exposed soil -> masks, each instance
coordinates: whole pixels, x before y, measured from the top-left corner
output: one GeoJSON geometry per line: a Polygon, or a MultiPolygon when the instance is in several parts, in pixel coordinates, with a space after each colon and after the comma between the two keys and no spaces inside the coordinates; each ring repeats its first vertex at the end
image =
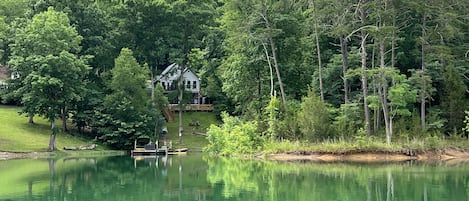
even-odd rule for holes
{"type": "MultiPolygon", "coordinates": [[[[413,152],[409,153],[408,151],[396,152],[384,152],[384,151],[368,152],[332,153],[312,153],[304,152],[282,153],[256,156],[259,158],[278,161],[301,161],[324,162],[344,161],[357,162],[395,162],[412,160],[425,161],[443,161],[451,163],[469,162],[469,149],[453,148],[448,148],[443,150],[439,150],[422,152],[413,152]]],[[[53,153],[47,152],[0,152],[0,160],[5,160],[23,158],[44,158],[53,155],[53,153]]]]}
{"type": "Polygon", "coordinates": [[[361,152],[339,153],[287,153],[271,154],[259,157],[269,160],[284,161],[308,161],[327,162],[340,161],[363,162],[395,162],[412,160],[427,161],[467,162],[469,162],[469,149],[452,148],[448,148],[444,150],[428,151],[419,153],[406,151],[398,152],[385,152],[381,151],[371,152],[361,152]]]}
{"type": "Polygon", "coordinates": [[[0,152],[0,160],[5,160],[23,158],[43,158],[48,156],[51,154],[48,152],[23,152],[0,152]]]}

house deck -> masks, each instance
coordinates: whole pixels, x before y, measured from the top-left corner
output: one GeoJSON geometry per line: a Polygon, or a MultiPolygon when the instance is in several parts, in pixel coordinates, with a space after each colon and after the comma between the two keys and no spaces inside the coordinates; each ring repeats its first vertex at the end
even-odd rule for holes
{"type": "MultiPolygon", "coordinates": [[[[184,107],[184,111],[202,111],[211,112],[215,109],[214,108],[212,104],[187,104],[185,108],[184,107]]],[[[171,111],[179,111],[179,107],[178,104],[170,104],[169,107],[171,111]]]]}

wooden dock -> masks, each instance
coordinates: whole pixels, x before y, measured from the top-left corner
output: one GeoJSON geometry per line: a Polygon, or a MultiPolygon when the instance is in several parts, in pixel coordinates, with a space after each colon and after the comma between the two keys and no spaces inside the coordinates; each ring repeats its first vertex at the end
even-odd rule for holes
{"type": "Polygon", "coordinates": [[[131,152],[131,156],[142,156],[161,155],[168,155],[183,154],[188,152],[188,148],[174,149],[170,147],[163,145],[165,146],[158,147],[158,143],[150,143],[143,146],[137,146],[137,142],[135,140],[134,144],[134,148],[131,152]]]}

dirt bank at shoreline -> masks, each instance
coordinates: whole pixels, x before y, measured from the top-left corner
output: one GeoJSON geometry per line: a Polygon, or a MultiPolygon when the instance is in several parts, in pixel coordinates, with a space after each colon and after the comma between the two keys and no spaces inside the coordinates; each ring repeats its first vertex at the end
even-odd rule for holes
{"type": "Polygon", "coordinates": [[[419,152],[411,152],[407,151],[397,152],[374,151],[361,152],[335,153],[286,153],[270,154],[258,157],[268,160],[283,161],[308,161],[327,162],[340,161],[363,162],[395,162],[412,160],[425,161],[469,161],[469,149],[451,148],[442,150],[419,152]]]}
{"type": "Polygon", "coordinates": [[[77,151],[70,151],[48,152],[10,152],[0,151],[0,161],[3,160],[17,159],[28,158],[34,159],[41,158],[51,158],[59,156],[63,156],[67,157],[71,156],[80,157],[85,157],[106,156],[110,156],[125,155],[127,151],[111,150],[103,150],[99,151],[91,150],[81,150],[77,151]]]}
{"type": "MultiPolygon", "coordinates": [[[[358,162],[395,162],[412,160],[423,161],[436,161],[459,162],[469,162],[469,149],[453,148],[447,148],[443,150],[416,152],[403,151],[401,152],[371,151],[362,152],[358,151],[343,153],[314,153],[302,152],[282,153],[263,155],[258,155],[257,158],[268,160],[281,161],[300,161],[323,162],[345,161],[358,162]]],[[[56,154],[52,152],[4,152],[0,151],[0,160],[4,160],[24,158],[43,158],[54,157],[56,154]]]]}
{"type": "Polygon", "coordinates": [[[0,160],[5,160],[23,158],[43,158],[52,156],[53,155],[49,152],[1,152],[0,150],[0,160]]]}

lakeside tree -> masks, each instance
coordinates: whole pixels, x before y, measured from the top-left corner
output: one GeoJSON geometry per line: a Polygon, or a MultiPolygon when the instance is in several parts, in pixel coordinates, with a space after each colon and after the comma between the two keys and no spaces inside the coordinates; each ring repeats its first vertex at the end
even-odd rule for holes
{"type": "Polygon", "coordinates": [[[110,71],[111,77],[108,87],[112,91],[105,96],[103,107],[101,111],[96,111],[99,118],[95,125],[98,129],[99,138],[105,143],[117,148],[131,148],[135,139],[142,138],[149,138],[154,129],[154,120],[157,118],[154,111],[156,108],[149,108],[149,105],[152,105],[147,88],[147,81],[149,78],[149,69],[139,64],[133,55],[133,52],[127,48],[123,48],[120,54],[115,60],[115,67],[110,71]]]}
{"type": "Polygon", "coordinates": [[[31,15],[46,11],[50,7],[54,7],[55,10],[66,13],[69,18],[71,23],[82,37],[81,48],[78,54],[82,56],[88,55],[92,56],[89,60],[89,64],[93,69],[92,73],[100,73],[112,67],[114,58],[119,54],[120,49],[114,48],[111,40],[112,34],[117,34],[111,24],[111,17],[108,10],[102,9],[100,7],[99,1],[91,0],[62,1],[52,0],[43,0],[39,1],[33,0],[29,1],[30,8],[27,13],[31,15]]]}
{"type": "Polygon", "coordinates": [[[15,72],[19,75],[18,82],[19,86],[15,92],[21,96],[21,101],[25,106],[22,110],[31,116],[34,114],[42,115],[50,121],[51,125],[51,133],[48,151],[56,150],[55,141],[57,132],[56,123],[56,119],[62,117],[64,129],[66,131],[67,111],[73,101],[79,99],[79,95],[82,88],[83,79],[87,72],[88,68],[84,59],[76,55],[80,50],[80,43],[82,38],[78,33],[75,28],[70,25],[70,21],[65,13],[55,11],[51,6],[47,11],[36,15],[28,22],[24,28],[19,29],[15,37],[15,42],[11,46],[12,53],[9,63],[15,72]]]}
{"type": "Polygon", "coordinates": [[[329,112],[325,104],[314,92],[310,91],[307,97],[304,98],[301,104],[301,110],[298,114],[298,124],[303,135],[305,140],[306,139],[314,141],[317,140],[321,140],[333,137],[333,133],[331,127],[331,121],[329,112]]]}

